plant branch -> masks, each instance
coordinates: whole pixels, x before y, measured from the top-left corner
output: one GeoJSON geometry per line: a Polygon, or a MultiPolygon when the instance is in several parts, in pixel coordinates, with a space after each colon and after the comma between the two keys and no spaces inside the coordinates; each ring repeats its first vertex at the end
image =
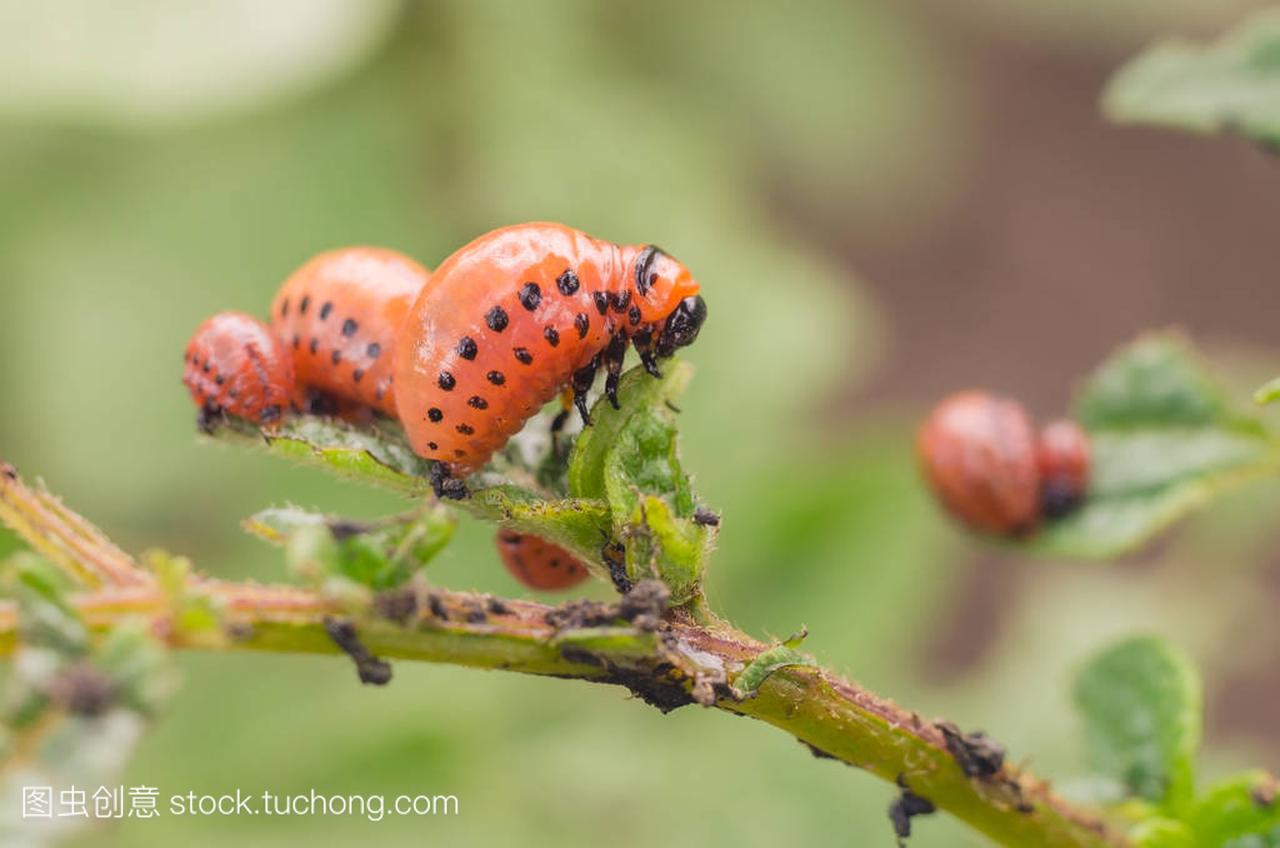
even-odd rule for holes
{"type": "MultiPolygon", "coordinates": [[[[869,692],[785,648],[763,644],[715,619],[696,623],[687,613],[663,608],[665,595],[641,584],[617,604],[577,600],[558,606],[443,590],[420,582],[373,596],[369,603],[356,605],[298,587],[221,581],[182,570],[170,570],[168,580],[153,577],[99,535],[82,532],[89,524],[67,518],[31,521],[30,503],[45,502],[8,469],[0,492],[0,517],[37,549],[75,563],[79,574],[98,576],[144,575],[129,585],[111,585],[75,594],[68,600],[91,631],[101,634],[128,617],[140,616],[174,648],[316,653],[339,653],[328,626],[338,617],[351,623],[363,648],[373,655],[617,684],[664,711],[695,704],[756,718],[790,733],[817,756],[835,759],[904,785],[1004,845],[1121,848],[1129,843],[1101,820],[1066,803],[1033,775],[1004,763],[988,740],[960,734],[950,724],[931,722],[869,692]],[[215,612],[213,623],[192,624],[182,611],[200,603],[215,612]],[[750,678],[755,691],[743,693],[734,685],[750,678]]],[[[19,614],[12,602],[0,602],[0,655],[10,655],[19,645],[19,614]]]]}

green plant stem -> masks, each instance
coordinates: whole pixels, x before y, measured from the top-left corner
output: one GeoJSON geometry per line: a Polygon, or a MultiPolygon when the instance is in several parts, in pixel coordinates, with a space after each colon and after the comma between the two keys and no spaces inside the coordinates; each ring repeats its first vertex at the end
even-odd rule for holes
{"type": "MultiPolygon", "coordinates": [[[[48,552],[85,586],[68,599],[92,633],[103,634],[128,617],[141,617],[174,648],[338,654],[328,626],[336,616],[350,620],[366,650],[381,658],[443,663],[621,685],[663,710],[694,704],[759,719],[794,736],[813,752],[900,782],[1002,845],[1093,848],[1120,848],[1130,843],[1089,812],[1072,807],[1032,775],[1007,764],[985,777],[966,776],[939,726],[814,665],[784,665],[768,674],[755,692],[745,696],[732,685],[755,659],[772,648],[731,627],[703,606],[626,619],[620,606],[576,601],[559,607],[451,591],[416,583],[355,605],[301,587],[220,581],[181,569],[159,580],[59,503],[59,520],[29,520],[50,497],[25,485],[11,467],[1,465],[0,517],[39,551],[48,552]],[[214,623],[185,615],[194,603],[214,612],[214,623]]],[[[11,655],[20,645],[21,623],[15,603],[0,600],[0,656],[11,655]]]]}

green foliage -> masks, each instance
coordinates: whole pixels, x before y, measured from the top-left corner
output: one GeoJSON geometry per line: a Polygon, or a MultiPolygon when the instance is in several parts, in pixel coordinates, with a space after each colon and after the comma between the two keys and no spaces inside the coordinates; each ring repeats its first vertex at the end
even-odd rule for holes
{"type": "Polygon", "coordinates": [[[1120,781],[1137,800],[1116,805],[1116,813],[1135,821],[1127,836],[1140,848],[1275,848],[1280,845],[1280,807],[1275,776],[1255,770],[1223,780],[1195,798],[1195,760],[1201,739],[1202,689],[1199,675],[1190,660],[1166,642],[1153,637],[1135,637],[1112,646],[1093,658],[1076,679],[1075,700],[1084,718],[1088,750],[1094,768],[1103,775],[1120,781]]]}
{"type": "Polygon", "coordinates": [[[697,505],[688,475],[683,471],[678,454],[674,404],[692,377],[692,366],[674,361],[665,365],[664,377],[655,380],[640,367],[626,373],[619,387],[620,410],[614,410],[605,402],[597,403],[593,412],[593,425],[578,438],[570,462],[568,480],[570,493],[579,497],[604,498],[610,506],[614,536],[625,545],[626,572],[632,582],[655,576],[667,583],[674,604],[683,604],[698,596],[704,565],[714,539],[714,528],[701,527],[692,520],[697,505]]]}
{"type": "Polygon", "coordinates": [[[1156,638],[1140,637],[1118,644],[1091,660],[1079,675],[1075,687],[1075,700],[1084,718],[1088,748],[1093,767],[1101,773],[1121,781],[1133,795],[1175,810],[1188,802],[1194,789],[1194,760],[1201,738],[1201,683],[1192,663],[1170,646],[1156,638]]]}
{"type": "Polygon", "coordinates": [[[359,522],[293,508],[271,509],[260,512],[246,520],[244,528],[253,534],[284,547],[292,570],[317,583],[338,576],[373,589],[389,588],[402,584],[434,558],[452,538],[456,522],[451,512],[438,504],[429,504],[415,512],[371,522],[359,522]]]}
{"type": "Polygon", "coordinates": [[[1076,416],[1090,436],[1093,458],[1089,495],[1083,507],[1066,518],[1047,524],[1024,544],[1038,554],[1105,560],[1132,550],[1194,509],[1237,485],[1271,475],[1280,465],[1280,446],[1257,420],[1232,411],[1219,388],[1205,372],[1191,347],[1178,334],[1149,334],[1112,354],[1083,385],[1076,403],[1076,416]]]}
{"type": "Polygon", "coordinates": [[[1233,777],[1212,786],[1197,803],[1188,818],[1198,838],[1198,848],[1275,848],[1280,845],[1280,803],[1276,803],[1277,782],[1274,776],[1258,770],[1233,777]]]}
{"type": "MultiPolygon", "coordinates": [[[[671,360],[658,380],[638,366],[621,376],[617,411],[603,397],[593,405],[593,425],[576,438],[563,476],[546,472],[557,463],[555,446],[546,444],[542,455],[525,456],[517,443],[494,457],[483,470],[467,479],[471,496],[449,504],[506,527],[545,538],[575,552],[600,578],[614,579],[603,550],[613,541],[624,546],[626,574],[632,582],[656,576],[668,584],[673,604],[685,604],[699,598],[703,569],[715,539],[715,529],[692,520],[698,503],[678,455],[675,402],[692,377],[692,366],[671,360]]],[[[399,584],[446,543],[453,527],[446,508],[440,505],[413,515],[364,525],[294,509],[264,511],[245,522],[249,532],[286,545],[294,572],[322,581],[335,574],[364,586],[383,587],[399,584]]],[[[429,492],[430,463],[414,455],[398,427],[387,423],[370,430],[327,418],[299,417],[274,430],[261,432],[241,420],[218,422],[212,435],[265,446],[268,451],[294,461],[314,464],[347,479],[383,486],[417,498],[429,492]]],[[[549,427],[545,415],[529,421],[527,432],[549,427]]]]}
{"type": "Polygon", "coordinates": [[[1102,102],[1110,119],[1122,123],[1157,125],[1201,133],[1232,132],[1265,145],[1280,144],[1280,14],[1273,10],[1257,14],[1214,43],[1205,47],[1180,40],[1163,42],[1146,51],[1118,72],[1107,88],[1102,102]]]}

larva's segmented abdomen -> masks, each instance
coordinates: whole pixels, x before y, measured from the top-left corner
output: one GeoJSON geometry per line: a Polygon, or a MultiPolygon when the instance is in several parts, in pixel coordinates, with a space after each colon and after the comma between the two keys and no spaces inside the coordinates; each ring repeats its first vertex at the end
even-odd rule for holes
{"type": "Polygon", "coordinates": [[[366,405],[393,417],[396,413],[392,367],[398,333],[413,302],[429,278],[427,269],[397,251],[372,247],[350,247],[319,254],[296,271],[283,283],[270,308],[273,331],[290,351],[299,385],[320,391],[339,404],[366,405]]]}
{"type": "Polygon", "coordinates": [[[183,380],[196,404],[207,414],[226,412],[266,426],[280,421],[289,408],[294,390],[294,374],[290,356],[267,326],[253,316],[237,312],[221,312],[204,321],[193,335],[185,351],[183,380]]]}
{"type": "Polygon", "coordinates": [[[589,365],[605,348],[616,331],[629,321],[629,288],[619,247],[560,225],[534,224],[494,231],[460,250],[441,265],[410,311],[396,355],[397,408],[414,450],[424,457],[448,462],[462,474],[474,470],[570,381],[574,372],[589,365]]]}

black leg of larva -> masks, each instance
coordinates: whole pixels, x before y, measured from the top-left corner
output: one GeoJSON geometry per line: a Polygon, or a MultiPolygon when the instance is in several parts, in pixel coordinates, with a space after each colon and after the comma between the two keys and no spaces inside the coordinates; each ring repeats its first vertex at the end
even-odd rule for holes
{"type": "Polygon", "coordinates": [[[586,396],[593,384],[600,364],[600,355],[598,354],[588,364],[573,373],[572,378],[573,403],[579,412],[583,422],[584,426],[590,426],[592,422],[586,403],[586,396]]]}
{"type": "Polygon", "coordinates": [[[651,330],[646,330],[633,336],[633,344],[647,373],[656,378],[661,378],[662,374],[657,365],[657,357],[654,349],[651,330]]]}
{"type": "Polygon", "coordinates": [[[619,332],[613,337],[604,354],[604,359],[607,373],[605,387],[606,396],[614,409],[621,409],[617,396],[618,385],[627,349],[628,340],[625,333],[619,332]]]}
{"type": "Polygon", "coordinates": [[[197,416],[196,422],[199,430],[204,433],[211,434],[217,425],[225,420],[222,408],[215,404],[207,402],[201,406],[197,416]]]}
{"type": "Polygon", "coordinates": [[[571,410],[567,408],[558,412],[553,419],[550,426],[550,430],[553,440],[562,431],[566,424],[571,410]]]}
{"type": "Polygon", "coordinates": [[[439,498],[447,498],[457,500],[461,500],[469,497],[470,493],[463,481],[452,477],[444,464],[436,461],[432,466],[429,479],[434,494],[439,498]]]}

